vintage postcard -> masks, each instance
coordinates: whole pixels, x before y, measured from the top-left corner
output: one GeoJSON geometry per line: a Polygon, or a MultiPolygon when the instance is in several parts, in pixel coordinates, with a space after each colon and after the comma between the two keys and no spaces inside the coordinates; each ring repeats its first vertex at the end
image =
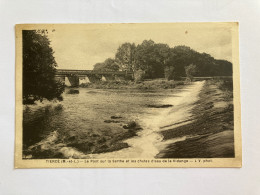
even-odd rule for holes
{"type": "Polygon", "coordinates": [[[15,153],[15,168],[107,167],[242,167],[240,111],[239,35],[238,23],[233,22],[217,23],[148,23],[124,24],[16,24],[16,130],[15,153]]]}

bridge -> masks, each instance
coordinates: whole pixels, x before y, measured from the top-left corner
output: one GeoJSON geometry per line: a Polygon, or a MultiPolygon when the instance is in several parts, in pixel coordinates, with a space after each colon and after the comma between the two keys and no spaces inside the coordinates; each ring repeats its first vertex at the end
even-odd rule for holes
{"type": "Polygon", "coordinates": [[[133,74],[132,72],[122,71],[108,71],[88,70],[76,70],[62,69],[58,69],[56,70],[55,79],[64,82],[66,86],[77,86],[81,84],[91,83],[92,82],[104,81],[108,81],[117,80],[115,81],[129,80],[133,79],[133,74]]]}

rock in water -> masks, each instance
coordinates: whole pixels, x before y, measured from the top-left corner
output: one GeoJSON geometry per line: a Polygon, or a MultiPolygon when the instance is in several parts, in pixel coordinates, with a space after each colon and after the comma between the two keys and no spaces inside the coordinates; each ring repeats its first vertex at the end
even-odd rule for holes
{"type": "Polygon", "coordinates": [[[111,116],[111,119],[121,119],[123,117],[119,116],[111,116]]]}
{"type": "Polygon", "coordinates": [[[137,125],[135,121],[132,121],[122,127],[125,129],[132,129],[136,127],[137,125]]]}
{"type": "Polygon", "coordinates": [[[67,93],[68,94],[79,94],[79,90],[74,89],[70,89],[67,93]]]}
{"type": "Polygon", "coordinates": [[[108,120],[103,121],[106,123],[120,123],[120,121],[108,120]]]}
{"type": "Polygon", "coordinates": [[[172,107],[174,106],[169,104],[157,105],[153,105],[150,104],[146,105],[147,107],[152,108],[167,108],[172,107]]]}

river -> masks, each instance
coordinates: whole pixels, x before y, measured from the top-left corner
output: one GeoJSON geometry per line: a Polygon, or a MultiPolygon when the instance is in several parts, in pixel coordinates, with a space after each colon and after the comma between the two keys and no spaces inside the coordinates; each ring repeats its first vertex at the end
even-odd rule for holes
{"type": "Polygon", "coordinates": [[[23,123],[23,157],[26,158],[153,158],[169,144],[186,139],[182,137],[164,141],[162,135],[158,132],[169,128],[173,128],[182,122],[187,121],[192,117],[191,110],[193,107],[193,103],[197,101],[198,95],[204,84],[204,81],[199,81],[183,87],[169,90],[147,91],[129,89],[125,90],[78,88],[80,94],[68,94],[68,87],[63,94],[64,101],[55,103],[51,102],[36,103],[36,105],[24,106],[23,123]],[[141,127],[136,136],[130,136],[122,140],[119,139],[122,134],[127,135],[124,125],[133,121],[141,127]],[[171,106],[162,108],[150,105],[173,105],[171,106]]]}

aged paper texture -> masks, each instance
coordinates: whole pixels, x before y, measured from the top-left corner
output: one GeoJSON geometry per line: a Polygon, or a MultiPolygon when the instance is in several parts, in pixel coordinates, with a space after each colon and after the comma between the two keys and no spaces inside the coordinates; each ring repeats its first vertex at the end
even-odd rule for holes
{"type": "Polygon", "coordinates": [[[156,23],[120,24],[16,24],[16,128],[15,151],[15,168],[107,167],[242,167],[240,111],[239,35],[237,22],[219,23],[156,23]]]}

